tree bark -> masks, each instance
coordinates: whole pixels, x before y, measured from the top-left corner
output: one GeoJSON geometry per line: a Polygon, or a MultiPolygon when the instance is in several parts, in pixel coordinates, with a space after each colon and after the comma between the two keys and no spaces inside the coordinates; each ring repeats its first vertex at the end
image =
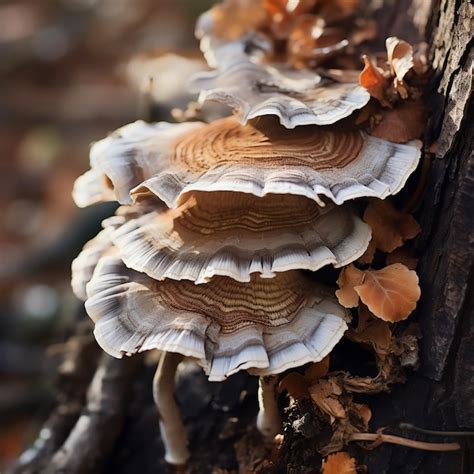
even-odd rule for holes
{"type": "MultiPolygon", "coordinates": [[[[472,77],[472,7],[468,0],[402,0],[398,2],[387,0],[376,14],[384,36],[395,35],[412,42],[423,38],[427,40],[434,71],[429,100],[431,106],[429,128],[425,138],[426,147],[437,141],[436,154],[425,154],[424,160],[429,160],[429,174],[422,201],[416,214],[423,230],[416,243],[421,258],[418,270],[423,292],[416,316],[422,330],[421,367],[417,372],[409,373],[405,384],[394,386],[391,393],[370,397],[372,413],[371,428],[391,426],[399,434],[416,437],[415,433],[396,429],[400,421],[426,428],[449,431],[474,429],[474,285],[473,262],[474,225],[474,189],[472,77]]],[[[11,472],[22,473],[69,472],[158,473],[166,471],[151,388],[154,367],[146,364],[104,359],[99,365],[87,396],[79,390],[79,399],[83,406],[82,416],[76,411],[60,427],[65,432],[41,455],[19,463],[11,472]]],[[[177,395],[189,435],[191,455],[190,472],[205,473],[218,468],[223,472],[236,471],[257,464],[269,452],[252,449],[252,440],[258,436],[254,428],[257,406],[257,380],[241,372],[220,385],[208,383],[200,371],[188,365],[179,377],[177,395]]],[[[366,464],[370,473],[404,474],[421,473],[452,474],[473,472],[471,442],[468,438],[463,441],[463,451],[448,453],[424,452],[398,446],[383,445],[371,451],[357,451],[358,460],[366,464]]],[[[317,459],[313,440],[320,428],[312,415],[312,406],[304,401],[284,413],[286,442],[280,454],[289,464],[278,467],[277,472],[316,472],[303,467],[303,460],[317,459]]],[[[427,438],[432,441],[453,441],[448,437],[427,438]]],[[[90,369],[82,384],[88,384],[91,378],[90,369]]]]}

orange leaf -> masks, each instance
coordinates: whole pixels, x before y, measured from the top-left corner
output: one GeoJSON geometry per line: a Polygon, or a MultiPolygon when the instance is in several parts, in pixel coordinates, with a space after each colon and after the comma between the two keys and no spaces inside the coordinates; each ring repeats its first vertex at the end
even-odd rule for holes
{"type": "Polygon", "coordinates": [[[278,386],[278,390],[280,393],[286,390],[290,396],[296,399],[302,398],[309,395],[307,387],[307,382],[305,378],[300,374],[296,372],[292,372],[287,375],[279,382],[278,386]]]}
{"type": "Polygon", "coordinates": [[[353,288],[359,295],[362,301],[374,315],[386,321],[395,322],[406,319],[415,308],[421,293],[418,283],[419,281],[416,272],[410,270],[402,264],[397,263],[388,266],[380,270],[368,270],[364,272],[364,280],[362,284],[353,288]]]}
{"type": "Polygon", "coordinates": [[[356,474],[356,463],[355,459],[351,457],[348,453],[344,452],[339,452],[334,454],[329,455],[323,462],[322,469],[322,474],[356,474]]]}
{"type": "Polygon", "coordinates": [[[419,225],[412,215],[403,213],[396,210],[390,202],[379,200],[371,200],[364,213],[363,220],[372,227],[372,237],[378,249],[385,252],[391,252],[402,245],[407,240],[414,238],[421,230],[419,225]]]}
{"type": "Polygon", "coordinates": [[[372,417],[372,413],[370,409],[367,405],[363,404],[354,403],[353,405],[357,410],[359,414],[364,421],[365,424],[368,428],[368,425],[372,417]]]}
{"type": "Polygon", "coordinates": [[[359,285],[363,282],[364,272],[358,269],[352,264],[343,268],[338,278],[337,283],[340,289],[335,292],[339,302],[343,306],[347,308],[357,307],[359,301],[359,297],[357,293],[354,289],[355,286],[359,285]]]}
{"type": "Polygon", "coordinates": [[[257,30],[268,23],[268,16],[261,0],[225,0],[225,1],[212,7],[211,12],[213,23],[213,33],[220,38],[231,40],[237,39],[251,31],[257,30]]]}
{"type": "Polygon", "coordinates": [[[310,383],[312,383],[318,379],[327,375],[329,369],[329,365],[330,361],[329,356],[327,356],[319,362],[311,364],[305,371],[304,378],[310,383]]]}
{"type": "Polygon", "coordinates": [[[383,76],[383,71],[379,68],[364,54],[363,59],[365,66],[359,77],[359,84],[369,92],[371,96],[379,100],[382,105],[390,105],[385,98],[385,91],[389,85],[389,81],[383,76]]]}

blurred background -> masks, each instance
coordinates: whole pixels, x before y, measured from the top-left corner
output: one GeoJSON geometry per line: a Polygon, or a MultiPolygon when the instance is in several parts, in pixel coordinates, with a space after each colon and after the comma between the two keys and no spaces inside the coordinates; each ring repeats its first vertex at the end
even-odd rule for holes
{"type": "Polygon", "coordinates": [[[36,438],[42,423],[55,403],[54,376],[64,350],[64,342],[85,316],[82,305],[70,291],[70,264],[84,243],[98,231],[101,220],[114,212],[114,205],[106,204],[83,210],[77,209],[71,199],[71,188],[76,177],[88,168],[88,152],[90,144],[119,126],[139,118],[148,118],[150,95],[164,106],[154,110],[154,119],[169,119],[167,100],[179,90],[191,71],[203,67],[193,33],[195,18],[211,5],[212,0],[2,0],[0,6],[0,472],[7,466],[36,438]],[[180,77],[164,76],[153,82],[149,81],[150,69],[165,69],[162,64],[154,64],[152,59],[171,49],[179,51],[191,59],[176,66],[180,77]]]}

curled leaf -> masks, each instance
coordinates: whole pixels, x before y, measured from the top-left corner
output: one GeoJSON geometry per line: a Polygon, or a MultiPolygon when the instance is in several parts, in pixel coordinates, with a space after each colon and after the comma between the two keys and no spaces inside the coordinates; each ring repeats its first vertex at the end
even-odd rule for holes
{"type": "Polygon", "coordinates": [[[290,396],[296,399],[299,399],[308,396],[308,392],[307,383],[306,379],[300,374],[296,372],[291,372],[284,377],[278,384],[278,392],[281,393],[286,390],[290,396]]]}
{"type": "Polygon", "coordinates": [[[355,459],[351,457],[348,453],[342,451],[337,453],[329,455],[323,462],[322,469],[322,474],[356,474],[356,463],[355,459]]]}
{"type": "Polygon", "coordinates": [[[359,84],[366,89],[372,97],[376,98],[383,105],[390,105],[385,98],[385,91],[389,86],[389,80],[383,75],[383,70],[373,63],[371,59],[365,55],[363,56],[364,68],[359,77],[359,84]]]}
{"type": "Polygon", "coordinates": [[[384,252],[391,252],[397,248],[402,246],[405,241],[414,238],[421,230],[419,225],[411,214],[403,213],[395,209],[389,201],[383,200],[371,200],[364,213],[363,220],[372,227],[372,237],[377,248],[384,252]]]}
{"type": "Polygon", "coordinates": [[[268,21],[268,17],[262,0],[226,0],[216,5],[203,15],[198,22],[197,29],[197,35],[202,36],[203,32],[199,31],[205,26],[207,27],[207,22],[211,23],[212,34],[220,38],[228,40],[234,40],[239,38],[246,33],[257,30],[265,26],[268,21]]]}
{"type": "Polygon", "coordinates": [[[327,27],[325,20],[319,16],[313,15],[302,15],[296,22],[288,38],[288,52],[297,65],[299,60],[308,61],[313,65],[325,60],[344,49],[348,44],[344,30],[334,27],[327,27]]]}
{"type": "Polygon", "coordinates": [[[362,284],[354,287],[354,289],[360,297],[362,301],[374,315],[386,321],[395,322],[406,319],[415,308],[421,293],[417,274],[403,265],[398,263],[388,266],[380,270],[369,270],[364,272],[364,280],[362,284]]]}
{"type": "Polygon", "coordinates": [[[359,309],[359,319],[357,328],[351,329],[346,333],[349,339],[356,342],[372,346],[374,350],[379,357],[383,357],[388,354],[392,340],[392,333],[387,323],[372,316],[372,315],[366,306],[362,305],[359,309]]]}
{"type": "Polygon", "coordinates": [[[293,25],[294,21],[301,15],[310,12],[314,7],[318,0],[264,0],[264,6],[271,19],[270,29],[277,39],[282,39],[286,38],[293,25]]]}
{"type": "Polygon", "coordinates": [[[312,383],[320,378],[328,374],[330,359],[328,355],[325,358],[318,362],[312,364],[305,370],[304,375],[305,380],[309,383],[312,383]]]}
{"type": "Polygon", "coordinates": [[[352,264],[344,268],[343,268],[338,278],[337,283],[340,289],[336,291],[336,296],[340,304],[345,307],[348,308],[356,307],[359,302],[359,296],[354,288],[362,283],[364,278],[364,272],[358,269],[352,264]]]}
{"type": "Polygon", "coordinates": [[[396,37],[390,37],[386,39],[387,57],[391,72],[396,78],[397,82],[402,82],[406,74],[413,66],[413,49],[410,44],[396,37]]]}
{"type": "Polygon", "coordinates": [[[363,420],[367,428],[372,416],[372,412],[368,406],[364,404],[362,404],[354,403],[353,406],[358,413],[358,414],[363,420]]]}
{"type": "Polygon", "coordinates": [[[342,403],[338,398],[342,393],[341,389],[337,383],[331,379],[327,380],[325,379],[321,379],[310,387],[309,388],[309,392],[315,404],[325,413],[329,416],[332,424],[338,419],[344,419],[346,416],[346,411],[342,403]]]}

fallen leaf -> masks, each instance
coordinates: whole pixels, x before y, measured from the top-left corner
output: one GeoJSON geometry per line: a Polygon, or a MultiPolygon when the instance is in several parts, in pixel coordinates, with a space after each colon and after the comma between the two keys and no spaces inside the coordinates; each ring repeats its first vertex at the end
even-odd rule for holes
{"type": "Polygon", "coordinates": [[[400,263],[404,265],[411,270],[415,269],[418,263],[418,259],[414,256],[412,251],[405,247],[401,247],[388,254],[386,260],[386,264],[389,265],[396,263],[400,263]]]}
{"type": "Polygon", "coordinates": [[[372,229],[372,237],[377,248],[384,252],[391,252],[402,245],[407,240],[414,238],[421,230],[419,225],[411,214],[406,214],[396,210],[390,202],[386,200],[374,200],[370,201],[363,215],[363,219],[372,229]]]}
{"type": "Polygon", "coordinates": [[[278,392],[281,393],[286,390],[290,396],[296,399],[298,399],[309,396],[307,381],[304,376],[296,372],[291,372],[284,377],[278,384],[278,392]]]}
{"type": "Polygon", "coordinates": [[[388,354],[392,341],[392,333],[387,323],[373,316],[365,305],[359,306],[359,319],[357,328],[351,329],[347,332],[347,337],[352,341],[372,346],[378,357],[384,357],[388,354]]]}
{"type": "Polygon", "coordinates": [[[353,405],[354,407],[357,411],[360,416],[363,420],[366,426],[368,429],[368,425],[372,417],[372,412],[368,406],[364,404],[362,404],[354,403],[353,405]]]}
{"type": "Polygon", "coordinates": [[[322,379],[311,386],[309,388],[310,395],[316,405],[325,413],[330,416],[331,423],[334,423],[337,418],[346,418],[346,412],[341,402],[338,397],[342,392],[339,386],[334,381],[322,379]]]}
{"type": "Polygon", "coordinates": [[[342,451],[337,453],[329,455],[323,462],[322,467],[322,474],[356,474],[356,463],[355,459],[351,457],[348,453],[342,451]]]}
{"type": "Polygon", "coordinates": [[[354,289],[355,286],[359,285],[363,282],[364,272],[358,269],[352,264],[343,268],[338,278],[337,283],[340,289],[335,292],[338,300],[341,305],[347,308],[357,307],[359,300],[359,295],[354,289]]]}
{"type": "Polygon", "coordinates": [[[415,308],[421,294],[417,273],[398,263],[397,263],[388,266],[380,270],[366,270],[363,274],[364,276],[362,284],[354,287],[355,292],[359,295],[361,300],[374,315],[386,321],[395,322],[403,320],[407,318],[415,308]]]}
{"type": "Polygon", "coordinates": [[[312,383],[317,380],[324,376],[328,374],[330,360],[329,356],[327,356],[319,362],[314,363],[309,366],[305,371],[304,376],[305,380],[309,383],[312,383]]]}
{"type": "Polygon", "coordinates": [[[296,18],[303,14],[308,13],[312,10],[317,1],[318,0],[300,0],[296,1],[284,0],[264,0],[264,6],[271,19],[270,28],[277,39],[286,39],[296,18]]]}
{"type": "Polygon", "coordinates": [[[358,262],[362,264],[371,264],[374,258],[376,250],[376,244],[374,239],[372,238],[370,241],[368,246],[366,250],[362,256],[357,259],[357,263],[358,262]]]}
{"type": "Polygon", "coordinates": [[[261,0],[226,0],[221,3],[212,7],[211,12],[213,23],[213,33],[220,38],[224,38],[230,40],[236,40],[246,33],[260,29],[268,23],[268,16],[261,0]]]}
{"type": "Polygon", "coordinates": [[[410,44],[396,37],[390,37],[386,39],[387,58],[392,74],[395,75],[397,81],[402,82],[406,74],[413,66],[413,49],[410,44]]]}
{"type": "Polygon", "coordinates": [[[287,49],[289,54],[294,61],[303,60],[311,61],[315,66],[318,62],[326,60],[333,55],[338,53],[347,46],[344,30],[336,27],[327,27],[324,19],[315,15],[304,15],[295,20],[294,25],[288,37],[287,49]]]}
{"type": "Polygon", "coordinates": [[[359,84],[366,89],[372,97],[376,98],[382,105],[390,106],[390,104],[385,97],[385,91],[389,86],[389,81],[384,75],[382,70],[370,60],[368,56],[364,55],[363,58],[364,64],[364,68],[359,77],[359,84]]]}

